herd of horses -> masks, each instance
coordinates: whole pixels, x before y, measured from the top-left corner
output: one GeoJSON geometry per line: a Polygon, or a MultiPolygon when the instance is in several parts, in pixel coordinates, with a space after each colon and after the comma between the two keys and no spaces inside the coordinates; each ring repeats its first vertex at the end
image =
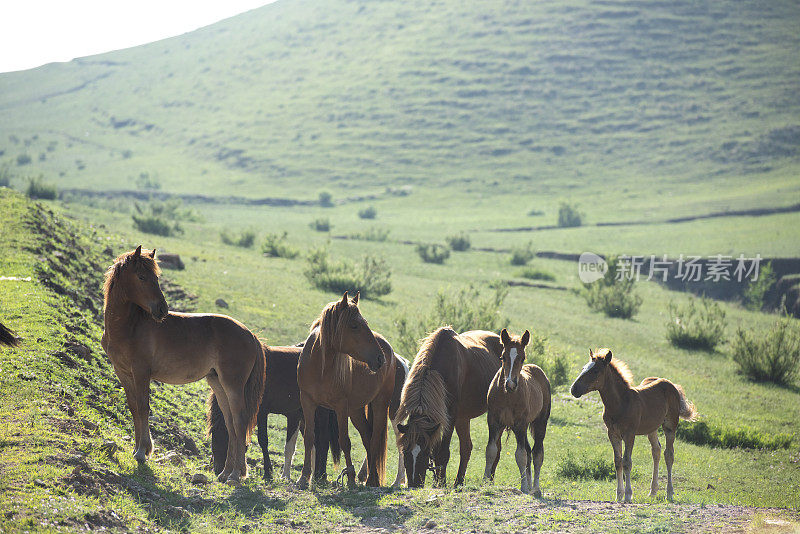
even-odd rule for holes
{"type": "MultiPolygon", "coordinates": [[[[504,431],[513,432],[522,491],[540,497],[539,475],[544,455],[543,444],[551,409],[551,386],[541,367],[525,363],[529,331],[517,337],[506,332],[473,331],[458,333],[449,327],[440,327],[425,338],[410,367],[381,334],[372,331],[358,308],[359,294],[329,303],[311,325],[307,340],[289,348],[264,345],[245,325],[225,315],[170,312],[157,280],[160,273],[153,251],[143,253],[141,246],[118,257],[107,272],[104,287],[104,329],[102,344],[122,384],[134,423],[134,457],[144,463],[153,450],[148,421],[150,380],[180,385],[206,378],[212,391],[207,404],[207,421],[212,444],[214,470],[220,481],[236,484],[248,475],[245,454],[252,429],[258,424],[258,441],[263,452],[265,478],[272,479],[272,465],[268,454],[267,417],[270,412],[286,415],[287,425],[282,477],[288,479],[299,431],[303,433],[305,454],[297,488],[307,488],[312,481],[324,480],[329,450],[336,464],[343,455],[348,488],[356,487],[356,477],[370,486],[385,485],[388,423],[392,424],[398,448],[399,465],[394,485],[423,486],[429,469],[437,485],[445,485],[453,430],[458,434],[460,459],[454,485],[462,485],[472,450],[470,421],[486,413],[489,430],[484,477],[492,480],[499,461],[504,431]],[[352,421],[367,453],[358,475],[353,465],[348,427],[352,421]]],[[[647,435],[651,443],[654,465],[651,496],[658,490],[658,467],[661,449],[656,431],[662,427],[666,438],[667,498],[672,499],[673,444],[679,419],[693,419],[696,412],[680,387],[665,379],[651,377],[634,387],[627,367],[606,348],[593,353],[569,391],[576,397],[598,390],[605,407],[603,417],[614,452],[618,501],[631,502],[631,453],[636,435],[647,435]]]]}

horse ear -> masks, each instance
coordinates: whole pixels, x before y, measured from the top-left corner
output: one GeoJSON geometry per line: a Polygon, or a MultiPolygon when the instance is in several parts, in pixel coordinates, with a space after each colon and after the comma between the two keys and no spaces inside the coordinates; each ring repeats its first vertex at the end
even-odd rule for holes
{"type": "Polygon", "coordinates": [[[134,253],[133,257],[138,259],[139,258],[141,254],[141,250],[142,246],[140,245],[139,245],[134,252],[134,253]]]}
{"type": "Polygon", "coordinates": [[[504,346],[508,345],[510,342],[510,337],[506,328],[503,328],[500,333],[501,341],[504,346]]]}
{"type": "Polygon", "coordinates": [[[524,348],[525,345],[526,347],[530,340],[530,333],[527,329],[525,331],[521,338],[521,343],[524,348]]]}
{"type": "Polygon", "coordinates": [[[342,299],[339,304],[342,305],[346,306],[348,303],[348,293],[346,290],[343,295],[342,299]]]}
{"type": "Polygon", "coordinates": [[[594,359],[594,355],[591,348],[589,348],[589,352],[591,360],[592,359],[594,359]]]}
{"type": "Polygon", "coordinates": [[[353,299],[353,304],[356,305],[358,304],[359,299],[360,295],[360,291],[357,291],[357,292],[354,298],[353,299]]]}
{"type": "Polygon", "coordinates": [[[406,433],[408,430],[408,426],[407,424],[399,423],[397,426],[398,430],[402,433],[406,433]]]}
{"type": "Polygon", "coordinates": [[[149,255],[150,258],[153,259],[155,258],[156,250],[155,248],[154,248],[149,255]]]}
{"type": "Polygon", "coordinates": [[[611,361],[612,357],[612,353],[611,351],[607,349],[604,358],[605,362],[608,363],[611,361]]]}

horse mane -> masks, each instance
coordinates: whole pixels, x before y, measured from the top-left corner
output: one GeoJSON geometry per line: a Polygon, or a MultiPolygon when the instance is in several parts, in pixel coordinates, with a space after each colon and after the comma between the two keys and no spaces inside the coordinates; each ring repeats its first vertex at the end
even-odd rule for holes
{"type": "Polygon", "coordinates": [[[149,270],[158,277],[161,273],[160,268],[154,258],[150,258],[149,251],[143,250],[137,259],[135,256],[135,251],[126,252],[118,256],[106,272],[103,286],[104,302],[104,310],[106,309],[112,289],[114,288],[115,282],[123,268],[134,263],[140,265],[149,270]]]}
{"type": "Polygon", "coordinates": [[[325,306],[319,316],[311,323],[310,334],[317,330],[324,363],[322,370],[323,374],[331,372],[334,382],[344,384],[348,375],[352,373],[352,358],[347,355],[339,353],[335,348],[338,344],[337,336],[341,336],[344,327],[349,320],[356,306],[352,306],[348,303],[346,307],[341,305],[341,301],[334,301],[325,306]]]}
{"type": "MultiPolygon", "coordinates": [[[[633,387],[633,375],[628,366],[624,361],[613,358],[608,367],[629,386],[633,387]]],[[[601,349],[597,354],[603,355],[609,350],[607,349],[601,349]]]]}
{"type": "Polygon", "coordinates": [[[402,391],[400,403],[396,417],[398,421],[408,419],[408,430],[401,438],[406,445],[416,443],[421,434],[431,447],[440,441],[444,432],[450,425],[447,409],[447,389],[441,374],[432,367],[439,342],[444,337],[454,338],[457,334],[449,327],[441,327],[430,334],[424,340],[410,370],[402,391]]]}

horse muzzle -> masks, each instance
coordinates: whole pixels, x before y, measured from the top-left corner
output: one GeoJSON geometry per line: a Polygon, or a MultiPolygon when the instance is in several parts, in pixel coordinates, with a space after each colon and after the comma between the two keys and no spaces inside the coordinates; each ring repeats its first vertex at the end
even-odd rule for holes
{"type": "Polygon", "coordinates": [[[506,391],[511,392],[515,391],[517,388],[518,384],[516,380],[507,379],[505,382],[505,387],[506,391]]]}
{"type": "Polygon", "coordinates": [[[158,322],[162,322],[166,318],[168,314],[168,307],[165,301],[156,305],[151,306],[150,312],[153,319],[158,322]]]}
{"type": "Polygon", "coordinates": [[[581,389],[583,388],[578,387],[577,383],[575,383],[570,387],[570,392],[575,398],[579,398],[586,392],[581,389]]]}
{"type": "Polygon", "coordinates": [[[372,373],[375,373],[381,369],[384,364],[385,360],[384,356],[382,354],[378,356],[370,359],[367,365],[369,369],[372,373]]]}

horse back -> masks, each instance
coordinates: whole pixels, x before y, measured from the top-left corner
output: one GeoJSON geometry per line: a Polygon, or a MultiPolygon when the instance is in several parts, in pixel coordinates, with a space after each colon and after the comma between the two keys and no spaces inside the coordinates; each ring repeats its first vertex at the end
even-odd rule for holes
{"type": "Polygon", "coordinates": [[[455,355],[454,359],[458,364],[459,383],[455,384],[457,404],[457,415],[460,419],[464,417],[473,418],[481,415],[487,411],[487,393],[490,385],[501,364],[502,346],[498,335],[487,331],[469,331],[456,336],[452,341],[451,349],[455,355]]]}
{"type": "Polygon", "coordinates": [[[640,417],[640,428],[644,434],[656,429],[667,419],[677,419],[680,409],[680,394],[674,384],[667,379],[656,377],[647,377],[635,389],[641,402],[642,410],[640,417]]]}
{"type": "Polygon", "coordinates": [[[296,346],[284,347],[273,347],[263,344],[266,358],[266,377],[262,407],[270,413],[288,414],[301,408],[297,378],[297,369],[299,357],[302,349],[296,346]]]}

